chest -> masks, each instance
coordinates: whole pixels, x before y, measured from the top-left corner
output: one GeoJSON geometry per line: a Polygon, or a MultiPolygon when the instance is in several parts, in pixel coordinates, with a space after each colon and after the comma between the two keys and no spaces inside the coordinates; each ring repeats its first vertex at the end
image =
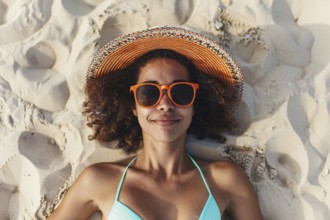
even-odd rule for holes
{"type": "Polygon", "coordinates": [[[131,212],[139,218],[151,220],[154,219],[160,220],[165,219],[178,219],[182,220],[189,219],[199,219],[210,199],[210,194],[206,186],[201,177],[196,174],[191,175],[191,176],[173,181],[155,181],[154,179],[146,177],[134,178],[134,176],[127,177],[121,187],[117,202],[117,206],[127,213],[127,212],[131,212]]]}

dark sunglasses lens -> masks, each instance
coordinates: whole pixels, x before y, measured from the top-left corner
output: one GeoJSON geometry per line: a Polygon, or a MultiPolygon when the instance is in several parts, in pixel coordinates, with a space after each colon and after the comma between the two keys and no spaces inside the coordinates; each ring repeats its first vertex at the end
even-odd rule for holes
{"type": "Polygon", "coordinates": [[[146,107],[154,105],[158,100],[160,95],[160,91],[159,91],[158,87],[157,87],[153,85],[143,85],[139,87],[138,87],[136,91],[136,97],[139,104],[146,107]]]}
{"type": "Polygon", "coordinates": [[[171,88],[171,94],[173,101],[180,105],[186,105],[190,104],[193,100],[194,96],[194,89],[191,85],[185,84],[177,84],[171,88]]]}

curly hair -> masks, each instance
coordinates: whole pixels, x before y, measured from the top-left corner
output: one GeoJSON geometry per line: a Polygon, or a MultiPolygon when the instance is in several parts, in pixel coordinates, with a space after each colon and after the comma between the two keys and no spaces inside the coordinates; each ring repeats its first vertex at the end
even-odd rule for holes
{"type": "Polygon", "coordinates": [[[147,53],[140,57],[131,65],[128,68],[98,76],[89,78],[86,83],[85,87],[86,99],[83,105],[85,114],[87,118],[87,125],[95,130],[94,134],[89,136],[90,141],[95,139],[99,141],[106,142],[118,140],[117,148],[121,149],[127,153],[133,153],[141,148],[142,132],[136,116],[133,115],[132,109],[135,105],[134,98],[129,90],[130,86],[136,84],[139,74],[140,69],[151,60],[158,58],[166,58],[175,60],[185,66],[189,73],[190,81],[200,84],[194,104],[194,109],[195,113],[187,133],[192,134],[199,139],[207,137],[214,139],[222,143],[226,141],[223,133],[229,131],[234,127],[235,123],[231,113],[232,102],[235,102],[232,96],[232,92],[226,84],[220,80],[198,70],[188,58],[171,50],[159,49],[147,53]]]}

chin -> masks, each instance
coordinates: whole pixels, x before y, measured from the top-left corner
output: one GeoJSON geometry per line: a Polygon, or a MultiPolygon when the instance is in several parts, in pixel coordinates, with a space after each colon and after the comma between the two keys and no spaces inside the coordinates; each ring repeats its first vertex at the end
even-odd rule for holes
{"type": "Polygon", "coordinates": [[[161,134],[161,136],[158,132],[158,135],[154,138],[160,142],[167,143],[172,143],[183,140],[184,138],[185,140],[186,134],[187,133],[181,134],[181,135],[177,133],[173,134],[161,134]]]}

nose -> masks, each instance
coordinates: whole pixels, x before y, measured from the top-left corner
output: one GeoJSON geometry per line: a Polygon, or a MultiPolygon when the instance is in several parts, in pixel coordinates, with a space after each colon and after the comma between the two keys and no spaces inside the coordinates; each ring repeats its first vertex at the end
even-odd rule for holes
{"type": "Polygon", "coordinates": [[[163,111],[172,111],[174,109],[174,105],[173,103],[168,96],[167,91],[168,90],[163,90],[164,92],[158,105],[157,104],[157,109],[163,111]]]}

